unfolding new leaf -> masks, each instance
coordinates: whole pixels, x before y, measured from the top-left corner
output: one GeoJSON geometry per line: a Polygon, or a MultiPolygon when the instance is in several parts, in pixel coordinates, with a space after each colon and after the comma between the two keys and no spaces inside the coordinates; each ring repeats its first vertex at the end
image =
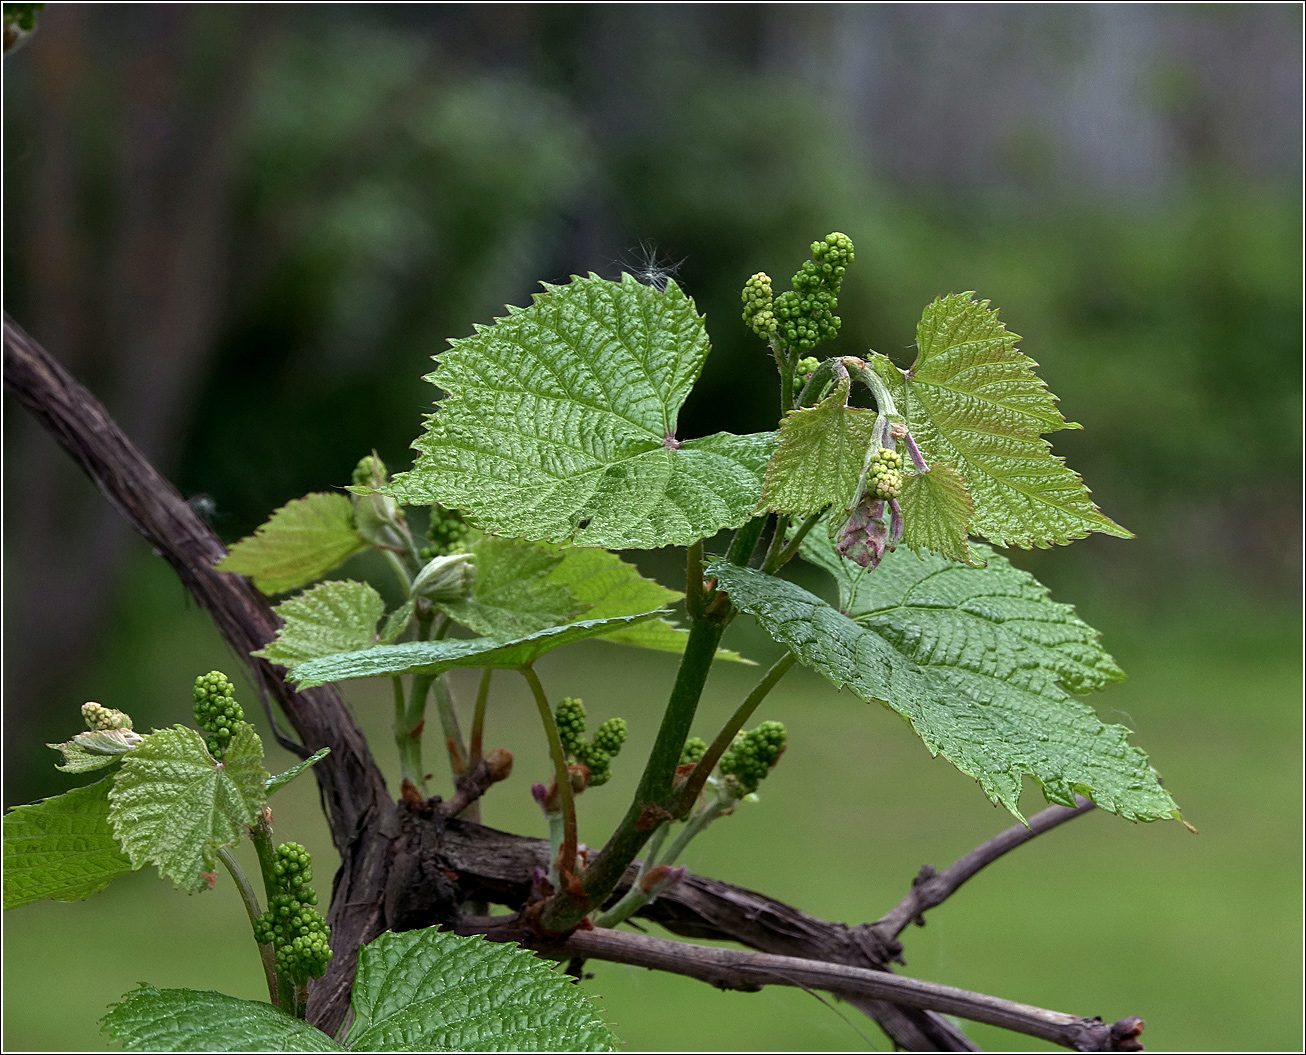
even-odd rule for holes
{"type": "Polygon", "coordinates": [[[813,407],[789,412],[781,424],[778,445],[767,467],[759,509],[788,514],[811,514],[831,505],[842,510],[848,506],[854,495],[873,436],[877,415],[874,411],[846,406],[851,382],[844,376],[825,400],[813,407]]]}
{"type": "Polygon", "coordinates": [[[4,906],[6,910],[45,899],[71,901],[83,899],[108,885],[115,878],[132,870],[131,861],[124,855],[110,826],[108,796],[111,780],[106,780],[9,811],[3,818],[3,844],[4,906]]]}
{"type": "Polygon", "coordinates": [[[323,747],[285,772],[268,777],[265,783],[266,795],[270,795],[291,782],[318,762],[330,754],[330,748],[323,747]]]}
{"type": "Polygon", "coordinates": [[[428,379],[447,393],[414,446],[421,453],[412,471],[398,476],[386,490],[408,504],[438,503],[461,510],[488,532],[512,537],[618,549],[685,545],[745,521],[756,504],[774,435],[718,435],[680,442],[676,436],[678,413],[710,350],[707,335],[693,302],[672,282],[663,293],[624,276],[619,284],[591,276],[560,286],[547,285],[531,304],[452,344],[428,379]]]}
{"type": "Polygon", "coordinates": [[[971,497],[959,473],[948,464],[936,461],[927,472],[904,477],[900,500],[904,523],[902,543],[919,555],[930,552],[967,564],[976,563],[968,541],[969,527],[974,508],[971,497]]]}
{"type": "Polygon", "coordinates": [[[1125,728],[1103,724],[1091,709],[1065,692],[1090,690],[1123,676],[1098,643],[1097,635],[1066,606],[1050,602],[1045,588],[985,547],[977,547],[989,566],[974,569],[936,557],[919,558],[900,548],[869,573],[840,558],[820,531],[805,539],[804,555],[833,573],[839,584],[842,611],[791,583],[722,561],[708,567],[737,606],[755,616],[771,636],[788,646],[802,662],[868,702],[879,701],[907,719],[929,748],[977,780],[991,801],[1003,803],[1017,818],[1022,775],[1035,777],[1049,801],[1070,805],[1077,793],[1128,819],[1151,820],[1179,816],[1174,802],[1160,786],[1142,751],[1128,744],[1125,728]]]}
{"type": "Polygon", "coordinates": [[[484,535],[471,549],[477,571],[470,595],[465,599],[443,602],[438,606],[453,619],[478,634],[488,636],[515,636],[567,622],[586,608],[564,584],[551,580],[550,575],[564,559],[556,546],[484,535]]]}
{"type": "Polygon", "coordinates": [[[1033,371],[1036,364],[1015,347],[1019,337],[1007,330],[987,301],[976,301],[972,292],[938,298],[925,311],[917,331],[918,355],[914,366],[904,374],[882,355],[873,356],[870,363],[887,384],[927,462],[944,461],[958,470],[975,502],[972,531],[1001,546],[1041,547],[1066,543],[1094,531],[1127,538],[1133,536],[1098,510],[1081,478],[1053,453],[1043,433],[1080,426],[1067,422],[1056,407],[1056,399],[1033,371]]]}
{"type": "Polygon", "coordinates": [[[64,772],[79,773],[97,770],[114,764],[140,744],[144,738],[130,729],[90,730],[77,734],[71,741],[46,745],[63,753],[64,762],[55,767],[64,772]]]}
{"type": "Polygon", "coordinates": [[[273,611],[284,621],[274,640],[261,650],[252,654],[287,667],[318,657],[367,648],[374,643],[376,626],[385,609],[384,601],[373,587],[365,583],[343,580],[322,583],[276,606],[273,611]]]}
{"type": "Polygon", "coordinates": [[[127,1051],[200,1052],[342,1052],[346,1050],[321,1031],[268,1003],[235,998],[218,992],[177,989],[160,990],[147,984],[126,995],[101,1022],[101,1030],[119,1042],[127,1051]]]}
{"type": "Polygon", "coordinates": [[[284,592],[304,585],[328,573],[368,545],[354,532],[352,503],[348,496],[329,492],[311,494],[291,502],[275,512],[254,534],[236,543],[225,558],[216,565],[218,570],[252,577],[258,589],[267,594],[284,592]]]}
{"type": "Polygon", "coordinates": [[[408,642],[329,656],[301,663],[291,668],[288,675],[301,689],[351,679],[419,673],[434,675],[454,668],[522,668],[557,647],[594,637],[665,614],[660,610],[639,615],[582,621],[545,629],[516,638],[489,637],[408,642]]]}
{"type": "Polygon", "coordinates": [[[348,1049],[361,1051],[614,1051],[615,1039],[583,991],[531,953],[517,947],[430,929],[383,934],[360,950],[352,997],[354,1020],[346,1039],[348,1049]]]}
{"type": "Polygon", "coordinates": [[[205,888],[204,873],[214,869],[216,848],[235,844],[245,827],[254,823],[266,797],[268,774],[262,766],[263,748],[253,726],[243,722],[234,733],[220,764],[213,759],[199,734],[182,726],[153,732],[140,747],[127,756],[109,794],[109,821],[135,869],[151,862],[180,887],[192,892],[205,888]]]}

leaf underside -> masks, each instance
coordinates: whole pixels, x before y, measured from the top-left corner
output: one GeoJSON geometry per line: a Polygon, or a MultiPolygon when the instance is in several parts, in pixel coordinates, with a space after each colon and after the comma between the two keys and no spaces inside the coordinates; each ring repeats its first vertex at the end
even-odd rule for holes
{"type": "Polygon", "coordinates": [[[566,622],[583,611],[585,607],[562,582],[551,581],[550,575],[564,559],[556,546],[484,535],[470,548],[477,572],[468,598],[440,603],[439,607],[457,622],[482,636],[519,636],[566,622]]]}
{"type": "Polygon", "coordinates": [[[233,734],[222,763],[215,763],[198,733],[180,726],[155,732],[125,759],[109,793],[109,819],[135,869],[152,862],[181,888],[194,893],[206,887],[204,873],[214,870],[216,848],[236,844],[244,828],[254,823],[266,797],[267,772],[262,768],[263,747],[252,725],[242,724],[233,734]]]}
{"type": "Polygon", "coordinates": [[[286,667],[323,656],[361,650],[374,644],[376,624],[386,609],[381,597],[370,584],[346,580],[323,582],[276,606],[273,611],[284,621],[274,640],[263,649],[251,654],[286,667]]]}
{"type": "Polygon", "coordinates": [[[4,910],[48,899],[59,901],[81,900],[106,887],[114,878],[132,871],[131,861],[124,855],[110,826],[108,794],[112,778],[28,805],[19,806],[3,816],[4,910]]]}
{"type": "Polygon", "coordinates": [[[592,275],[561,286],[547,285],[528,309],[509,308],[509,315],[452,344],[427,379],[447,393],[413,447],[421,453],[412,471],[398,476],[385,490],[404,503],[456,507],[487,532],[510,537],[621,549],[685,545],[743,523],[754,509],[775,436],[721,434],[680,442],[675,437],[678,413],[710,350],[706,331],[692,301],[672,282],[662,293],[625,275],[618,284],[592,275]]]}
{"type": "Polygon", "coordinates": [[[545,629],[516,638],[489,637],[408,642],[329,656],[299,664],[291,668],[288,675],[301,689],[350,679],[418,673],[435,675],[454,668],[520,668],[528,665],[552,649],[594,637],[667,614],[660,610],[639,615],[582,621],[545,629]]]}
{"type": "Polygon", "coordinates": [[[957,469],[974,499],[973,532],[1001,546],[1040,547],[1066,543],[1095,531],[1126,538],[1134,536],[1099,511],[1079,475],[1054,454],[1042,434],[1080,426],[1067,422],[1056,407],[1057,401],[1034,371],[1035,363],[1016,348],[1019,337],[1007,330],[987,301],[975,300],[972,292],[939,298],[926,308],[917,331],[918,356],[911,370],[903,374],[884,355],[872,355],[870,364],[885,381],[928,463],[945,462],[957,469]]]}
{"type": "Polygon", "coordinates": [[[354,1020],[345,1042],[350,1049],[365,1051],[613,1051],[616,1041],[583,991],[532,954],[513,945],[494,943],[475,937],[463,937],[431,928],[383,935],[360,949],[352,999],[354,1020]]]}
{"type": "Polygon", "coordinates": [[[202,1052],[341,1052],[346,1050],[321,1031],[268,1003],[235,998],[218,992],[177,989],[160,990],[144,984],[117,1003],[100,1023],[102,1031],[119,1042],[127,1051],[202,1052]]]}
{"type": "Polygon", "coordinates": [[[252,577],[257,588],[266,594],[275,594],[297,588],[322,577],[353,555],[367,548],[367,543],[354,532],[352,502],[346,494],[314,493],[292,501],[278,510],[252,535],[236,543],[224,559],[215,566],[218,570],[252,577]]]}
{"type": "Polygon", "coordinates": [[[791,583],[722,561],[708,567],[737,606],[755,616],[772,637],[789,647],[801,662],[868,702],[879,701],[908,720],[934,756],[940,754],[979,782],[987,796],[1023,820],[1018,808],[1022,775],[1034,777],[1050,802],[1072,806],[1077,793],[1130,820],[1152,820],[1179,816],[1174,802],[1160,786],[1142,751],[1128,744],[1124,727],[1103,725],[1091,708],[1066,693],[1092,690],[1123,676],[1097,640],[1097,635],[1066,606],[1051,602],[1044,587],[985,547],[975,547],[988,566],[974,569],[933,556],[922,559],[903,549],[886,556],[877,569],[869,573],[840,558],[822,532],[814,532],[804,541],[803,556],[832,573],[839,585],[842,611],[791,583]]]}

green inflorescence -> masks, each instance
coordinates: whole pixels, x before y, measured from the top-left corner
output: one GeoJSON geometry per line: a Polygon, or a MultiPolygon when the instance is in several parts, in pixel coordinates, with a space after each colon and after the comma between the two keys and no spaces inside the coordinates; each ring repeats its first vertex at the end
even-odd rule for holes
{"type": "Polygon", "coordinates": [[[775,333],[791,348],[809,352],[822,342],[836,336],[842,321],[834,313],[837,308],[837,299],[847,267],[854,259],[854,247],[847,235],[833,231],[823,239],[811,243],[811,256],[793,277],[791,290],[774,299],[775,333]]]}
{"type": "Polygon", "coordinates": [[[801,376],[810,376],[819,366],[820,360],[815,357],[806,357],[799,360],[796,366],[796,372],[801,376]]]}
{"type": "Polygon", "coordinates": [[[420,557],[425,561],[462,550],[466,545],[470,531],[461,514],[457,511],[433,504],[431,508],[431,518],[426,534],[431,543],[420,550],[420,557]]]}
{"type": "Polygon", "coordinates": [[[609,718],[596,729],[590,741],[585,739],[587,720],[583,703],[579,698],[564,697],[555,708],[555,718],[564,752],[568,758],[586,766],[590,772],[587,786],[594,787],[607,783],[611,776],[611,761],[620,751],[627,737],[627,724],[623,718],[609,718]]]}
{"type": "Polygon", "coordinates": [[[773,310],[773,294],[770,277],[764,272],[758,272],[747,280],[742,291],[743,312],[742,319],[758,336],[767,339],[776,331],[777,323],[773,310]]]}
{"type": "Polygon", "coordinates": [[[871,456],[866,479],[867,490],[877,498],[891,499],[899,497],[902,485],[901,471],[902,465],[902,457],[900,453],[888,448],[881,448],[871,456]]]}
{"type": "Polygon", "coordinates": [[[297,984],[305,984],[309,979],[321,977],[333,955],[329,945],[330,927],[316,907],[317,895],[310,885],[313,877],[311,855],[301,844],[284,842],[276,848],[273,869],[277,892],[270,897],[269,908],[255,921],[255,936],[259,944],[273,944],[278,971],[297,984]]]}
{"type": "Polygon", "coordinates": [[[786,743],[786,730],[781,722],[767,721],[752,730],[739,733],[730,747],[722,757],[719,766],[723,775],[737,785],[741,794],[750,794],[756,791],[761,780],[765,778],[785,749],[786,743]]]}
{"type": "Polygon", "coordinates": [[[234,686],[228,677],[220,671],[212,671],[196,679],[193,692],[195,719],[200,728],[207,733],[206,743],[210,752],[216,760],[222,759],[235,731],[244,721],[244,711],[234,698],[234,686]]]}
{"type": "Polygon", "coordinates": [[[690,737],[682,749],[679,765],[697,764],[706,754],[709,745],[699,737],[690,737]]]}
{"type": "Polygon", "coordinates": [[[132,730],[132,719],[125,712],[111,708],[107,708],[98,703],[88,702],[81,707],[81,712],[89,730],[96,731],[132,730]]]}
{"type": "Polygon", "coordinates": [[[354,486],[367,487],[379,487],[385,484],[388,478],[387,468],[382,460],[374,453],[361,458],[352,473],[352,482],[354,486]]]}

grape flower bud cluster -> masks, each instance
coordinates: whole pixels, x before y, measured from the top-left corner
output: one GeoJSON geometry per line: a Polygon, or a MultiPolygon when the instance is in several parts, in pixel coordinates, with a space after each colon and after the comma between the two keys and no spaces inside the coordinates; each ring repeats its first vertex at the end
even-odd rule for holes
{"type": "Polygon", "coordinates": [[[120,730],[131,730],[133,726],[132,719],[123,711],[105,707],[95,702],[88,702],[82,705],[81,712],[89,730],[101,732],[120,730]]]}
{"type": "Polygon", "coordinates": [[[463,551],[469,539],[470,529],[458,511],[433,504],[430,508],[431,518],[426,535],[431,542],[420,550],[420,557],[428,562],[436,557],[463,551]]]}
{"type": "Polygon", "coordinates": [[[742,319],[760,338],[767,339],[776,331],[778,324],[773,311],[773,294],[770,277],[764,272],[758,272],[747,280],[742,291],[741,298],[744,305],[742,319]]]}
{"type": "Polygon", "coordinates": [[[723,755],[719,764],[719,768],[728,785],[738,793],[738,797],[754,793],[761,782],[775,765],[786,746],[786,730],[781,722],[767,720],[754,729],[738,733],[731,746],[723,755]]]}
{"type": "Polygon", "coordinates": [[[903,462],[901,454],[890,448],[882,447],[870,455],[866,478],[866,491],[873,492],[874,498],[887,499],[895,499],[899,497],[902,485],[901,470],[903,462]]]}
{"type": "Polygon", "coordinates": [[[839,232],[834,232],[811,244],[811,256],[791,279],[792,289],[775,298],[773,308],[777,335],[791,348],[809,352],[822,342],[836,336],[841,325],[841,319],[835,313],[838,296],[847,267],[854,259],[854,246],[848,236],[839,232]]]}
{"type": "Polygon", "coordinates": [[[679,765],[696,765],[706,754],[709,745],[697,736],[688,738],[683,747],[679,761],[679,765]]]}
{"type": "Polygon", "coordinates": [[[235,731],[244,721],[244,711],[234,698],[234,686],[228,677],[219,670],[197,677],[193,690],[194,716],[199,727],[207,733],[206,742],[210,753],[217,761],[222,759],[235,731]]]}
{"type": "Polygon", "coordinates": [[[620,751],[627,737],[627,724],[623,718],[610,718],[599,725],[590,740],[585,739],[587,716],[583,701],[578,698],[564,697],[556,707],[555,718],[564,752],[567,757],[587,767],[589,771],[587,786],[599,786],[608,782],[611,777],[611,761],[620,751]]]}
{"type": "Polygon", "coordinates": [[[305,984],[309,979],[321,977],[333,955],[329,946],[330,928],[325,919],[316,909],[317,895],[310,885],[313,878],[311,856],[301,844],[284,842],[276,848],[273,869],[277,892],[271,895],[268,908],[255,922],[255,937],[260,944],[273,944],[277,970],[296,984],[305,984]]]}

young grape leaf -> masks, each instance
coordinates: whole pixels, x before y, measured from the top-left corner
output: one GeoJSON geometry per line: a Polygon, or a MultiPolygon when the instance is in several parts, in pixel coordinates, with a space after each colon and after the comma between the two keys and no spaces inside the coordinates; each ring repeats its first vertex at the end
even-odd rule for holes
{"type": "Polygon", "coordinates": [[[549,578],[563,558],[556,546],[487,535],[480,538],[471,549],[477,571],[470,595],[464,599],[442,602],[438,606],[455,621],[483,636],[518,636],[569,621],[585,608],[565,585],[549,578]]]}
{"type": "Polygon", "coordinates": [[[746,521],[757,503],[762,473],[774,443],[773,433],[739,436],[724,433],[682,442],[676,436],[678,413],[708,354],[710,342],[693,302],[672,282],[663,293],[626,276],[616,283],[592,275],[561,286],[547,285],[527,309],[510,308],[508,316],[451,345],[427,379],[447,393],[414,446],[421,453],[412,471],[398,476],[385,490],[404,503],[455,507],[488,532],[512,537],[618,549],[685,545],[746,521]]]}
{"type": "Polygon", "coordinates": [[[375,641],[376,624],[385,611],[384,602],[373,586],[347,579],[322,583],[276,606],[273,611],[284,621],[275,638],[263,649],[251,654],[289,668],[303,661],[337,653],[357,651],[371,646],[375,641]]]}
{"type": "Polygon", "coordinates": [[[377,640],[382,644],[393,644],[409,626],[415,613],[416,607],[416,601],[410,598],[388,615],[377,640]]]}
{"type": "Polygon", "coordinates": [[[737,606],[753,615],[772,637],[789,647],[801,662],[868,702],[880,701],[909,721],[934,756],[940,754],[980,783],[987,796],[1023,820],[1018,808],[1022,774],[1036,778],[1049,801],[1070,806],[1079,792],[1104,809],[1135,821],[1179,816],[1174,802],[1159,784],[1143,752],[1127,743],[1127,729],[1103,724],[1090,708],[1064,690],[1087,691],[1123,676],[1099,644],[1095,633],[1066,606],[1050,602],[1045,588],[985,547],[976,547],[989,566],[974,569],[936,557],[919,558],[904,549],[888,555],[872,573],[842,560],[819,531],[805,539],[804,556],[833,572],[840,588],[842,611],[791,583],[722,561],[707,568],[737,606]]]}
{"type": "Polygon", "coordinates": [[[330,748],[324,747],[284,772],[268,777],[265,785],[267,797],[275,792],[288,784],[325,757],[330,753],[330,748]]]}
{"type": "MultiPolygon", "coordinates": [[[[635,566],[602,549],[568,548],[560,549],[563,559],[549,575],[549,581],[565,585],[583,607],[582,613],[588,620],[644,613],[656,608],[665,608],[681,599],[683,595],[641,575],[635,566]]],[[[677,653],[683,652],[689,634],[668,619],[652,619],[622,628],[602,636],[600,640],[618,644],[677,653]]],[[[730,650],[718,649],[717,658],[746,663],[752,663],[730,650]]]]}
{"type": "Polygon", "coordinates": [[[4,910],[50,898],[59,901],[81,900],[102,889],[117,876],[131,872],[133,866],[122,850],[110,827],[108,795],[112,780],[108,779],[28,805],[16,807],[3,817],[4,910]]]}
{"type": "Polygon", "coordinates": [[[46,746],[61,752],[65,761],[55,767],[61,771],[72,773],[88,772],[104,768],[118,761],[142,742],[143,737],[131,730],[89,730],[78,734],[69,741],[46,746]]]}
{"type": "Polygon", "coordinates": [[[778,444],[766,470],[759,510],[793,514],[811,514],[829,506],[842,510],[848,506],[855,492],[873,436],[877,415],[875,411],[847,406],[851,380],[844,376],[825,400],[815,406],[790,412],[781,423],[778,444]]]}
{"type": "Polygon", "coordinates": [[[243,722],[234,733],[221,763],[214,761],[198,733],[180,726],[154,732],[126,758],[109,794],[109,819],[135,869],[152,862],[181,888],[193,893],[207,886],[203,873],[214,869],[216,848],[235,844],[244,828],[254,822],[265,801],[268,774],[262,766],[263,748],[253,726],[243,722]]]}
{"type": "Polygon", "coordinates": [[[290,502],[278,510],[252,535],[236,543],[216,566],[218,570],[251,577],[259,590],[269,595],[288,591],[322,577],[353,555],[367,548],[367,543],[354,532],[353,506],[348,496],[334,493],[314,493],[290,502]]]}
{"type": "Polygon", "coordinates": [[[1006,329],[987,300],[976,301],[972,292],[939,298],[926,308],[917,331],[918,356],[912,368],[904,374],[882,355],[872,355],[870,364],[887,384],[928,464],[943,461],[957,468],[975,502],[972,531],[1001,546],[1040,547],[1066,543],[1094,531],[1126,538],[1134,536],[1099,511],[1080,477],[1052,452],[1044,433],[1078,426],[1063,419],[1054,397],[1034,371],[1036,364],[1015,347],[1019,337],[1006,329]]]}
{"type": "Polygon", "coordinates": [[[974,509],[973,501],[959,473],[945,462],[934,462],[928,472],[904,477],[899,500],[904,522],[902,543],[919,555],[930,552],[970,565],[976,564],[968,541],[969,529],[974,509]]]}
{"type": "Polygon", "coordinates": [[[614,1051],[617,1042],[584,991],[525,949],[430,928],[382,935],[360,950],[351,1003],[355,1017],[345,1041],[349,1049],[364,1051],[614,1051]]]}
{"type": "Polygon", "coordinates": [[[112,1007],[101,1023],[101,1030],[130,1051],[189,1052],[340,1052],[347,1051],[323,1032],[267,1003],[240,999],[216,992],[179,989],[160,990],[143,984],[112,1007]]]}
{"type": "Polygon", "coordinates": [[[301,689],[351,679],[419,673],[434,675],[453,668],[521,668],[533,662],[548,651],[580,640],[601,636],[614,630],[665,614],[664,609],[638,615],[583,621],[543,629],[534,633],[514,638],[490,637],[408,642],[322,657],[292,666],[287,674],[301,689]]]}

